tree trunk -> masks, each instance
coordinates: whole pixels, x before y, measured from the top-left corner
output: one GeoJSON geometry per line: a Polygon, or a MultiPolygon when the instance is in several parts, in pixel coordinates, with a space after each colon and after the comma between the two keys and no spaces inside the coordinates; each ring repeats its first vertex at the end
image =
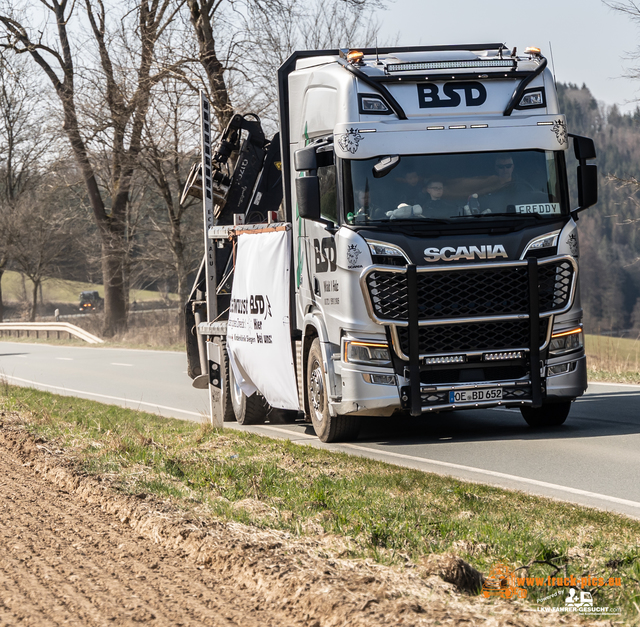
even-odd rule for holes
{"type": "Polygon", "coordinates": [[[40,281],[32,280],[33,284],[31,309],[29,319],[30,322],[35,322],[36,317],[37,307],[38,292],[40,285],[40,281]]]}
{"type": "Polygon", "coordinates": [[[4,317],[5,309],[3,300],[2,285],[2,280],[5,269],[6,261],[0,263],[0,322],[4,322],[4,317]]]}
{"type": "Polygon", "coordinates": [[[106,337],[112,337],[117,334],[126,331],[126,303],[124,286],[123,257],[121,251],[103,243],[102,248],[102,270],[104,282],[105,297],[104,310],[104,327],[103,332],[106,337]]]}

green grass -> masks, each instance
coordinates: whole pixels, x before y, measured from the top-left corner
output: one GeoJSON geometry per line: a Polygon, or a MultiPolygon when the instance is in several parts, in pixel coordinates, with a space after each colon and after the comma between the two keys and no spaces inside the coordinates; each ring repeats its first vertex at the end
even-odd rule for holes
{"type": "Polygon", "coordinates": [[[640,335],[636,338],[615,338],[607,336],[585,335],[585,347],[587,355],[587,362],[589,379],[595,381],[609,381],[625,383],[640,384],[640,335]]]}
{"type": "MultiPolygon", "coordinates": [[[[104,298],[104,289],[103,285],[59,279],[48,279],[43,284],[43,301],[57,303],[78,303],[80,291],[90,291],[97,290],[100,296],[104,298]]],[[[19,301],[23,300],[22,278],[20,273],[13,271],[6,271],[2,277],[2,284],[3,300],[8,301],[19,301]]],[[[130,300],[140,302],[160,300],[160,295],[157,291],[143,290],[130,290],[130,300]]],[[[32,284],[30,279],[25,279],[27,300],[31,300],[32,284]]],[[[169,294],[170,299],[177,300],[177,295],[169,294]]]]}
{"type": "MultiPolygon", "coordinates": [[[[497,562],[506,562],[526,577],[568,576],[622,577],[623,586],[593,590],[598,605],[621,606],[626,625],[638,620],[640,600],[640,521],[614,514],[394,466],[367,459],[334,453],[232,430],[216,431],[207,426],[159,417],[150,414],[27,389],[4,386],[3,411],[20,411],[29,431],[65,449],[79,472],[104,476],[117,489],[130,494],[151,493],[186,510],[197,508],[198,516],[207,515],[263,527],[280,529],[298,535],[322,532],[347,538],[350,557],[368,557],[390,565],[417,562],[430,553],[454,552],[485,573],[497,562]]],[[[531,603],[557,589],[530,588],[531,603]]],[[[560,603],[561,594],[547,603],[560,603]]]]}

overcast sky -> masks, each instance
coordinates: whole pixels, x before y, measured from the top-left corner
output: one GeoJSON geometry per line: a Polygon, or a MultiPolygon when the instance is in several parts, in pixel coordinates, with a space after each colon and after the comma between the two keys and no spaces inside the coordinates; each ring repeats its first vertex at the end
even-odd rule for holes
{"type": "Polygon", "coordinates": [[[397,38],[398,45],[470,43],[504,43],[509,47],[517,46],[521,53],[527,45],[539,47],[550,62],[549,45],[551,41],[557,81],[587,84],[596,98],[609,104],[617,103],[624,110],[633,110],[640,97],[640,80],[633,81],[622,76],[640,62],[627,59],[640,46],[640,28],[626,16],[610,9],[600,0],[537,0],[533,2],[521,2],[469,0],[391,0],[388,10],[380,13],[382,28],[380,40],[397,38]]]}

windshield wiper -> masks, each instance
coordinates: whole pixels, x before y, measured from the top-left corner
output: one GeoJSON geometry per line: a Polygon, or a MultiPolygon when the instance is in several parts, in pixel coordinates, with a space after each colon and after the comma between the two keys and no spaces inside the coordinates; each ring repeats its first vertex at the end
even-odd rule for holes
{"type": "Polygon", "coordinates": [[[509,213],[505,212],[501,213],[490,213],[472,214],[458,217],[484,218],[491,217],[519,217],[533,217],[536,219],[541,219],[544,217],[537,213],[525,213],[527,214],[509,213]]]}
{"type": "Polygon", "coordinates": [[[416,218],[386,219],[370,220],[367,224],[391,224],[398,225],[409,224],[414,225],[418,224],[433,223],[448,224],[450,220],[446,219],[441,219],[424,217],[422,218],[416,218]]]}

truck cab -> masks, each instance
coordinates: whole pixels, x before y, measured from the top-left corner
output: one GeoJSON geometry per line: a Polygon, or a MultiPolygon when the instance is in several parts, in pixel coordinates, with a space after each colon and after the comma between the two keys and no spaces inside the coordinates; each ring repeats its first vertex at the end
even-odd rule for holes
{"type": "Polygon", "coordinates": [[[554,80],[538,48],[519,53],[500,44],[295,53],[279,71],[281,149],[286,220],[293,224],[292,277],[292,315],[301,405],[322,441],[354,438],[364,416],[390,416],[400,411],[418,415],[493,406],[519,407],[526,422],[535,427],[563,424],[573,400],[585,392],[587,382],[578,276],[578,213],[597,201],[595,152],[591,139],[570,136],[564,116],[559,112],[554,80]],[[578,206],[570,205],[565,157],[571,143],[578,159],[578,206]]]}

